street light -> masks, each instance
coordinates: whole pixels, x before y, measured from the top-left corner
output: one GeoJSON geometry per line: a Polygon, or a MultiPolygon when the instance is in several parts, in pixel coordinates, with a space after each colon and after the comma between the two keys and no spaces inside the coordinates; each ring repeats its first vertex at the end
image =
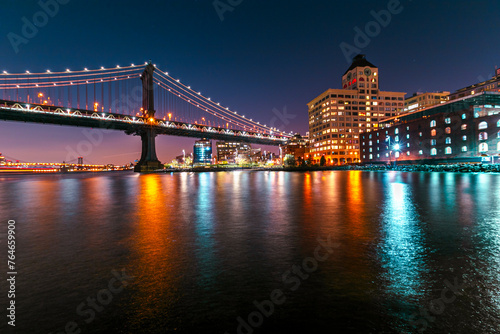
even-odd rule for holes
{"type": "Polygon", "coordinates": [[[394,150],[396,151],[395,156],[395,165],[397,165],[397,159],[399,156],[400,145],[398,143],[394,145],[394,150]]]}

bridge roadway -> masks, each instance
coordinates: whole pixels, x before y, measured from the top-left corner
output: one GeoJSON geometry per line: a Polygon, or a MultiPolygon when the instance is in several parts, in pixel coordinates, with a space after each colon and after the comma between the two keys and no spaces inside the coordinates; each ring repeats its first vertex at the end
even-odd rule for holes
{"type": "Polygon", "coordinates": [[[156,134],[201,138],[205,138],[224,141],[239,142],[278,146],[285,143],[290,137],[281,133],[274,135],[262,134],[249,131],[227,129],[198,124],[192,124],[174,121],[166,121],[154,118],[135,117],[116,113],[111,113],[44,105],[4,100],[0,100],[0,120],[48,124],[83,127],[98,128],[123,131],[129,134],[138,134],[142,130],[153,129],[156,134]]]}

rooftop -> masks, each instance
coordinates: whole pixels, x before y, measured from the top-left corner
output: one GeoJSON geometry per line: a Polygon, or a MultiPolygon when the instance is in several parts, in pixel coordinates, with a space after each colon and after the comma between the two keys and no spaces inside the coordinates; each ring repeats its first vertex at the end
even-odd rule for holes
{"type": "Polygon", "coordinates": [[[367,61],[364,54],[359,54],[354,57],[351,65],[346,71],[344,74],[344,75],[351,70],[357,67],[367,67],[376,68],[378,67],[367,61]]]}

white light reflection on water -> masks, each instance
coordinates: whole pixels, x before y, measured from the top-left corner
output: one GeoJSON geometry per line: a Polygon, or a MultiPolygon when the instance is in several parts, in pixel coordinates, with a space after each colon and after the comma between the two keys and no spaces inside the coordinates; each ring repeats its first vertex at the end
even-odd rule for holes
{"type": "MultiPolygon", "coordinates": [[[[387,174],[390,180],[383,203],[383,208],[381,226],[382,239],[379,248],[379,255],[382,267],[381,278],[388,283],[385,287],[388,301],[394,301],[407,306],[422,296],[422,280],[426,271],[425,260],[425,250],[422,243],[423,239],[420,223],[419,216],[414,205],[410,186],[401,180],[401,175],[387,174]]],[[[401,305],[388,305],[399,309],[401,305]]]]}
{"type": "Polygon", "coordinates": [[[196,257],[198,258],[198,283],[201,287],[208,288],[213,286],[215,278],[215,273],[212,269],[217,263],[217,258],[215,255],[215,243],[213,234],[214,224],[214,213],[213,200],[211,191],[214,187],[213,181],[214,177],[214,173],[200,173],[198,179],[197,193],[194,199],[193,207],[195,222],[194,220],[196,237],[195,242],[198,246],[195,250],[196,257]]]}

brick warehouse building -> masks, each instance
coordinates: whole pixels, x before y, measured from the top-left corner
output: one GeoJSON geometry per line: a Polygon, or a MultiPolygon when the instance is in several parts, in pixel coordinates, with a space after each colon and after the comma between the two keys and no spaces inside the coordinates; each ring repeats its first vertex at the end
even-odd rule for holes
{"type": "Polygon", "coordinates": [[[500,102],[500,92],[483,92],[475,95],[455,100],[419,111],[391,118],[380,122],[378,130],[360,135],[361,163],[435,163],[482,162],[491,162],[491,157],[496,162],[500,162],[500,102]]]}

